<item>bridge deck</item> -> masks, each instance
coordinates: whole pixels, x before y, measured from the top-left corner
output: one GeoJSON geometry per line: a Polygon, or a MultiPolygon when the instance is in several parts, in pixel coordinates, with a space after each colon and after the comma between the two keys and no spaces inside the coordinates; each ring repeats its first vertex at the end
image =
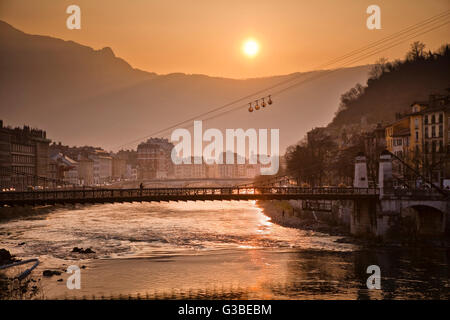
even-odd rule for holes
{"type": "Polygon", "coordinates": [[[232,187],[222,187],[218,188],[156,188],[134,189],[76,189],[17,192],[0,192],[0,206],[8,206],[39,205],[87,203],[143,202],[180,201],[196,201],[217,200],[221,201],[234,200],[340,200],[375,199],[379,196],[379,190],[375,188],[311,188],[289,187],[256,187],[252,188],[232,187]]]}

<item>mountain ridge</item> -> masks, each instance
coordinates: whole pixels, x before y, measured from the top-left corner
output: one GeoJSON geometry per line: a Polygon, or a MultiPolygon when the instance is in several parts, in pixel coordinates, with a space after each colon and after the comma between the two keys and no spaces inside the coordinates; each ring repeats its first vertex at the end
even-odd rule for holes
{"type": "MultiPolygon", "coordinates": [[[[45,129],[51,139],[73,145],[99,145],[113,149],[117,146],[211,109],[291,78],[303,81],[323,71],[296,72],[286,75],[245,79],[234,79],[195,74],[174,73],[162,75],[134,68],[126,61],[116,56],[111,48],[107,47],[97,50],[72,41],[45,36],[26,34],[4,22],[0,22],[0,108],[4,123],[13,125],[28,124],[45,129]]],[[[325,125],[330,122],[338,104],[340,94],[357,83],[366,81],[369,66],[360,66],[341,70],[337,73],[292,89],[274,99],[274,105],[269,109],[249,114],[245,108],[216,119],[208,121],[208,125],[221,129],[253,126],[257,128],[280,128],[281,149],[297,141],[313,126],[325,125]]]]}

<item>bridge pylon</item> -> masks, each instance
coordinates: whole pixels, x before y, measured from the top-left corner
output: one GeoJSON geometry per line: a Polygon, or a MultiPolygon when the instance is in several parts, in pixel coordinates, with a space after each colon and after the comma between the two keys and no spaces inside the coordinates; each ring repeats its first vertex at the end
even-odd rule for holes
{"type": "Polygon", "coordinates": [[[356,156],[355,160],[355,164],[354,181],[353,186],[356,188],[368,188],[369,186],[367,172],[367,164],[365,155],[361,152],[356,156]]]}
{"type": "Polygon", "coordinates": [[[393,189],[393,185],[392,162],[392,157],[389,151],[385,150],[381,153],[379,163],[378,185],[380,192],[380,198],[383,198],[384,195],[392,193],[393,189]]]}

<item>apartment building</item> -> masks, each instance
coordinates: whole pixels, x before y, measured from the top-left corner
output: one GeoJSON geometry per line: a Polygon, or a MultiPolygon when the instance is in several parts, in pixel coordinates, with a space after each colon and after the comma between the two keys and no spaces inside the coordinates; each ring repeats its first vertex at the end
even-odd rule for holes
{"type": "Polygon", "coordinates": [[[173,175],[173,171],[174,169],[171,157],[171,152],[174,146],[168,139],[156,138],[150,138],[145,142],[138,145],[137,152],[137,164],[138,180],[166,179],[173,175]]]}
{"type": "MultiPolygon", "coordinates": [[[[450,155],[450,144],[449,140],[450,122],[450,101],[449,96],[431,95],[428,101],[414,102],[411,106],[411,111],[398,118],[397,120],[385,128],[386,144],[386,148],[401,159],[410,166],[425,176],[434,183],[443,186],[449,185],[450,175],[450,155]]],[[[396,171],[401,173],[405,171],[405,167],[397,163],[396,171]]]]}
{"type": "Polygon", "coordinates": [[[42,130],[31,128],[27,126],[13,128],[4,126],[2,120],[0,120],[0,184],[2,188],[15,188],[19,190],[23,190],[27,188],[46,184],[49,171],[49,145],[50,141],[46,136],[46,132],[42,130]]]}

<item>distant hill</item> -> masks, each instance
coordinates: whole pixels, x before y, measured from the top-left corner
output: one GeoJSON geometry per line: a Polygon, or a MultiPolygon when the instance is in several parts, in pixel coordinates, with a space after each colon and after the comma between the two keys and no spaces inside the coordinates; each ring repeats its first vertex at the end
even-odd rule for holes
{"type": "Polygon", "coordinates": [[[365,87],[357,87],[343,95],[341,100],[345,100],[330,125],[331,129],[347,125],[360,124],[362,119],[368,124],[375,124],[379,122],[386,123],[395,120],[395,114],[407,112],[412,103],[418,101],[427,101],[430,94],[445,94],[450,86],[450,52],[449,47],[444,46],[436,52],[426,52],[421,43],[416,42],[408,54],[409,58],[403,61],[389,62],[385,61],[382,65],[378,65],[378,74],[369,78],[365,87]],[[418,45],[419,49],[413,47],[418,45]]]}
{"type": "MultiPolygon", "coordinates": [[[[51,139],[71,145],[90,145],[101,146],[109,150],[120,145],[244,96],[283,80],[296,77],[301,81],[319,74],[323,71],[241,80],[196,75],[178,74],[159,75],[135,69],[122,59],[115,56],[111,47],[98,50],[72,42],[45,36],[25,34],[0,20],[0,118],[7,124],[16,125],[27,124],[47,130],[47,134],[51,139]]],[[[340,95],[357,83],[366,83],[369,66],[344,69],[292,89],[274,98],[274,104],[266,110],[250,113],[243,109],[209,121],[205,125],[220,128],[279,128],[282,149],[300,139],[312,127],[325,125],[330,122],[338,106],[340,95]]]]}

